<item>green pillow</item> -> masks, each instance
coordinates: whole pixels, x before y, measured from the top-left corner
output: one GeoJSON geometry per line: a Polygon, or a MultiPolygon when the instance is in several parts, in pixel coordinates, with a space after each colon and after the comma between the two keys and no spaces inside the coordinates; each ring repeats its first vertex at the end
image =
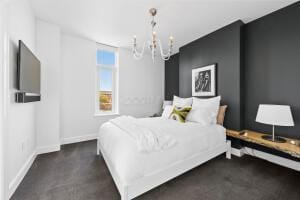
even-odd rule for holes
{"type": "Polygon", "coordinates": [[[172,113],[170,114],[169,119],[172,119],[178,121],[182,123],[186,123],[185,122],[186,117],[192,108],[190,106],[188,107],[176,107],[176,105],[173,109],[172,113]]]}

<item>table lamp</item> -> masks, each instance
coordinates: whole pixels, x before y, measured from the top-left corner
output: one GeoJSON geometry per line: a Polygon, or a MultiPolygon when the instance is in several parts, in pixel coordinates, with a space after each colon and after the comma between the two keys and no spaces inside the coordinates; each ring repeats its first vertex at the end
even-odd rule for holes
{"type": "Polygon", "coordinates": [[[272,135],[263,135],[262,138],[273,142],[282,143],[287,142],[284,138],[276,136],[274,132],[275,126],[294,126],[294,123],[292,115],[290,106],[286,105],[278,105],[264,104],[260,104],[258,110],[256,118],[256,122],[272,125],[272,135]]]}

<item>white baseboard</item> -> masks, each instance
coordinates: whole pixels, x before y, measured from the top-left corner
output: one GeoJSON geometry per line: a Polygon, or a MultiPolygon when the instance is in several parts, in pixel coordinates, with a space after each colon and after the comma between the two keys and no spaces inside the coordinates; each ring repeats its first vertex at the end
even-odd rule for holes
{"type": "Polygon", "coordinates": [[[257,157],[268,161],[285,167],[296,170],[296,171],[300,171],[300,162],[299,162],[285,158],[271,154],[254,149],[246,147],[244,147],[244,153],[249,155],[257,157]]]}
{"type": "Polygon", "coordinates": [[[37,155],[42,154],[49,153],[53,152],[60,151],[60,144],[56,144],[56,145],[47,146],[43,147],[37,147],[36,152],[37,155]]]}
{"type": "Polygon", "coordinates": [[[93,140],[97,138],[97,134],[90,134],[88,135],[80,136],[68,138],[64,138],[61,140],[61,144],[59,144],[43,147],[38,147],[37,146],[36,151],[34,151],[23,165],[13,180],[9,183],[8,194],[8,199],[10,199],[24,178],[28,171],[32,165],[37,155],[47,153],[58,151],[60,151],[60,145],[63,144],[67,144],[81,142],[91,140],[93,140]]]}
{"type": "Polygon", "coordinates": [[[63,138],[62,137],[61,142],[62,146],[64,144],[68,144],[81,142],[86,141],[97,139],[97,133],[93,133],[95,134],[90,134],[86,135],[73,137],[67,138],[63,138]]]}
{"type": "Polygon", "coordinates": [[[299,162],[285,158],[268,153],[264,152],[254,149],[247,147],[243,147],[242,149],[238,149],[234,148],[231,149],[232,154],[236,156],[241,157],[245,154],[260,158],[276,164],[292,169],[298,171],[300,171],[300,162],[299,162]]]}
{"type": "Polygon", "coordinates": [[[36,152],[33,152],[29,157],[22,167],[21,168],[13,180],[9,183],[8,194],[8,198],[9,200],[14,193],[19,185],[22,181],[25,176],[32,165],[36,157],[36,152]]]}
{"type": "Polygon", "coordinates": [[[244,154],[243,149],[241,149],[231,148],[231,154],[234,155],[238,157],[242,157],[244,154]]]}

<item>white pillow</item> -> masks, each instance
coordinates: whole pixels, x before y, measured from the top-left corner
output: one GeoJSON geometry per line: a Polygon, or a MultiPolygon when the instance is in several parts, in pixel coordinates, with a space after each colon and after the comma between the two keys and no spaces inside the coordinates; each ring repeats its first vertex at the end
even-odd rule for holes
{"type": "Polygon", "coordinates": [[[186,118],[186,121],[195,122],[199,123],[203,125],[208,125],[213,123],[212,112],[210,108],[206,108],[205,107],[201,108],[192,108],[190,112],[188,114],[186,118]]]}
{"type": "MultiPolygon", "coordinates": [[[[218,96],[216,97],[204,99],[197,98],[193,97],[192,111],[194,108],[194,110],[202,108],[202,109],[205,108],[208,110],[206,111],[211,113],[210,115],[212,119],[212,123],[215,124],[217,121],[217,117],[220,104],[221,98],[221,96],[218,96]]],[[[195,120],[194,118],[193,120],[195,120]]]]}
{"type": "Polygon", "coordinates": [[[192,99],[192,97],[188,98],[181,98],[174,95],[173,100],[173,106],[180,107],[185,107],[192,106],[193,97],[192,99]]]}
{"type": "Polygon", "coordinates": [[[169,118],[169,117],[171,114],[173,110],[173,106],[169,105],[166,105],[164,109],[161,117],[164,118],[169,118]]]}
{"type": "Polygon", "coordinates": [[[167,100],[163,101],[163,109],[168,105],[172,105],[174,103],[171,101],[165,101],[167,100]]]}

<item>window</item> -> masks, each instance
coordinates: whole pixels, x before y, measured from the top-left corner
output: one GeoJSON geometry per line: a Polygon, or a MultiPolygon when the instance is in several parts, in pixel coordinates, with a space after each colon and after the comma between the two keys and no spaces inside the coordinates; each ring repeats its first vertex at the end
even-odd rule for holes
{"type": "Polygon", "coordinates": [[[97,65],[96,76],[96,115],[114,114],[118,114],[118,97],[117,88],[118,66],[118,57],[117,50],[118,49],[102,45],[98,47],[96,54],[97,59],[96,61],[97,65]]]}

